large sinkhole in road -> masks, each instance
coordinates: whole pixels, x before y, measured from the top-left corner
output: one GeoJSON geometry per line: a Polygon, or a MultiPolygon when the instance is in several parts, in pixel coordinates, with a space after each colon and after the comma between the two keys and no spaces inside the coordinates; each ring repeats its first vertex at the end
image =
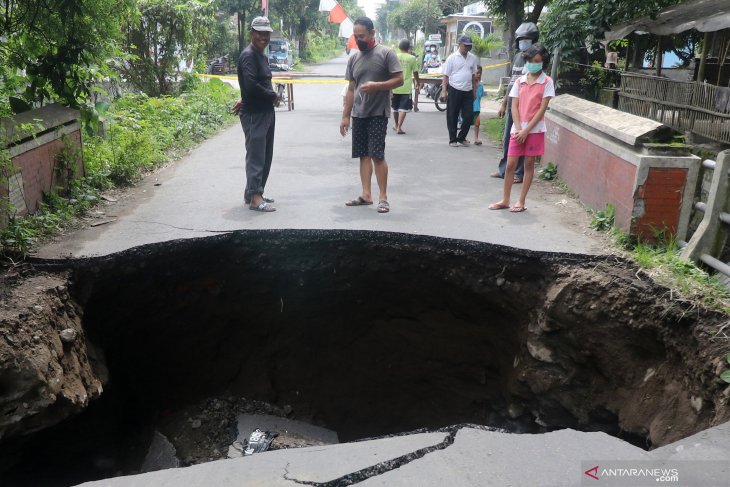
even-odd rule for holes
{"type": "MultiPolygon", "coordinates": [[[[247,397],[286,408],[291,417],[334,430],[345,441],[462,423],[494,426],[518,433],[538,433],[568,427],[586,431],[604,431],[646,448],[666,444],[718,422],[717,398],[720,390],[706,343],[717,318],[688,309],[626,262],[612,258],[539,253],[473,242],[389,233],[322,231],[256,231],[146,246],[107,257],[54,265],[56,269],[71,268],[69,292],[83,311],[83,338],[101,352],[106,369],[103,392],[87,411],[72,418],[68,446],[82,430],[117,436],[134,436],[136,427],[151,427],[166,412],[208,397],[247,397]]],[[[64,422],[49,431],[63,431],[64,422]]]]}

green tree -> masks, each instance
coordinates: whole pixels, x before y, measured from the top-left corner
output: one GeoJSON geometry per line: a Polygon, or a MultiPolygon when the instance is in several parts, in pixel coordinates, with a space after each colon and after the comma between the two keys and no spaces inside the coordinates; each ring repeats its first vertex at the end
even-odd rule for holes
{"type": "Polygon", "coordinates": [[[134,0],[0,0],[0,105],[7,104],[10,96],[19,95],[29,102],[42,102],[55,99],[69,106],[78,106],[88,99],[93,84],[101,78],[110,74],[108,63],[111,59],[120,55],[121,27],[134,11],[134,0]]]}
{"type": "MultiPolygon", "coordinates": [[[[612,25],[616,25],[638,17],[655,14],[662,8],[679,3],[680,0],[605,0],[599,2],[595,2],[588,0],[553,0],[549,11],[545,17],[542,26],[542,36],[545,44],[553,48],[561,48],[561,56],[581,59],[586,47],[594,52],[600,52],[601,48],[599,42],[603,40],[605,31],[609,30],[612,25]]],[[[642,43],[644,51],[649,48],[650,43],[642,43]]],[[[668,48],[674,47],[668,44],[668,48]]]]}
{"type": "Polygon", "coordinates": [[[425,32],[426,25],[432,26],[436,26],[436,20],[442,16],[442,11],[436,0],[409,0],[401,4],[392,11],[388,19],[389,22],[392,27],[399,28],[404,30],[408,38],[414,38],[417,30],[421,30],[425,32]]]}
{"type": "Polygon", "coordinates": [[[485,0],[485,4],[489,12],[498,17],[504,19],[507,30],[507,43],[510,53],[510,59],[514,54],[514,32],[521,23],[528,21],[537,24],[543,10],[550,0],[536,0],[532,1],[518,0],[485,0]],[[530,13],[526,14],[526,5],[531,7],[530,13]]]}
{"type": "Polygon", "coordinates": [[[262,12],[261,4],[259,0],[217,0],[216,5],[217,8],[231,15],[235,15],[237,26],[238,52],[242,51],[247,45],[247,37],[249,20],[262,12]]]}
{"type": "Polygon", "coordinates": [[[126,78],[136,87],[150,96],[156,96],[171,93],[175,74],[180,60],[196,55],[204,47],[201,41],[208,38],[209,30],[214,22],[214,10],[211,2],[200,0],[138,0],[138,14],[126,25],[126,36],[124,46],[130,57],[119,67],[126,78]]]}

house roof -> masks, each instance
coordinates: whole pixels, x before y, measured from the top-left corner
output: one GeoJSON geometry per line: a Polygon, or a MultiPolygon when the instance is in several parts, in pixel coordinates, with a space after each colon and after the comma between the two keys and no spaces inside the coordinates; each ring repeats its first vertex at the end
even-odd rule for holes
{"type": "Polygon", "coordinates": [[[605,31],[605,40],[611,41],[622,38],[634,31],[648,32],[659,35],[677,34],[688,30],[695,29],[701,32],[712,32],[730,28],[730,2],[726,0],[690,0],[661,10],[654,19],[648,16],[639,18],[613,26],[610,31],[605,31]]]}

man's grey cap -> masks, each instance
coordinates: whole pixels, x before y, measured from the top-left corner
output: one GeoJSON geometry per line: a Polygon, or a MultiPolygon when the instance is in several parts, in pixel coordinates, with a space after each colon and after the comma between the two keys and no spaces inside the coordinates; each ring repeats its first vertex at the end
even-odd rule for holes
{"type": "Polygon", "coordinates": [[[265,17],[261,16],[253,19],[251,23],[251,29],[261,32],[273,32],[269,19],[265,17]]]}
{"type": "Polygon", "coordinates": [[[463,34],[458,40],[458,44],[463,44],[468,46],[472,46],[473,45],[472,40],[470,36],[466,34],[463,34]]]}

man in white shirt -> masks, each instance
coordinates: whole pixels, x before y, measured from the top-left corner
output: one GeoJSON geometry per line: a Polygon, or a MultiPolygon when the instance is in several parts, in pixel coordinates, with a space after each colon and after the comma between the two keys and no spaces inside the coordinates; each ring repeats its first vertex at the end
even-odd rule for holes
{"type": "Polygon", "coordinates": [[[443,70],[442,96],[447,102],[447,126],[449,134],[449,143],[450,147],[468,146],[470,142],[466,141],[473,119],[473,104],[477,83],[475,76],[478,65],[478,58],[470,52],[472,45],[472,39],[464,33],[459,39],[458,50],[449,56],[445,62],[443,70]],[[457,135],[457,128],[459,113],[461,113],[462,122],[460,130],[457,135]]]}

